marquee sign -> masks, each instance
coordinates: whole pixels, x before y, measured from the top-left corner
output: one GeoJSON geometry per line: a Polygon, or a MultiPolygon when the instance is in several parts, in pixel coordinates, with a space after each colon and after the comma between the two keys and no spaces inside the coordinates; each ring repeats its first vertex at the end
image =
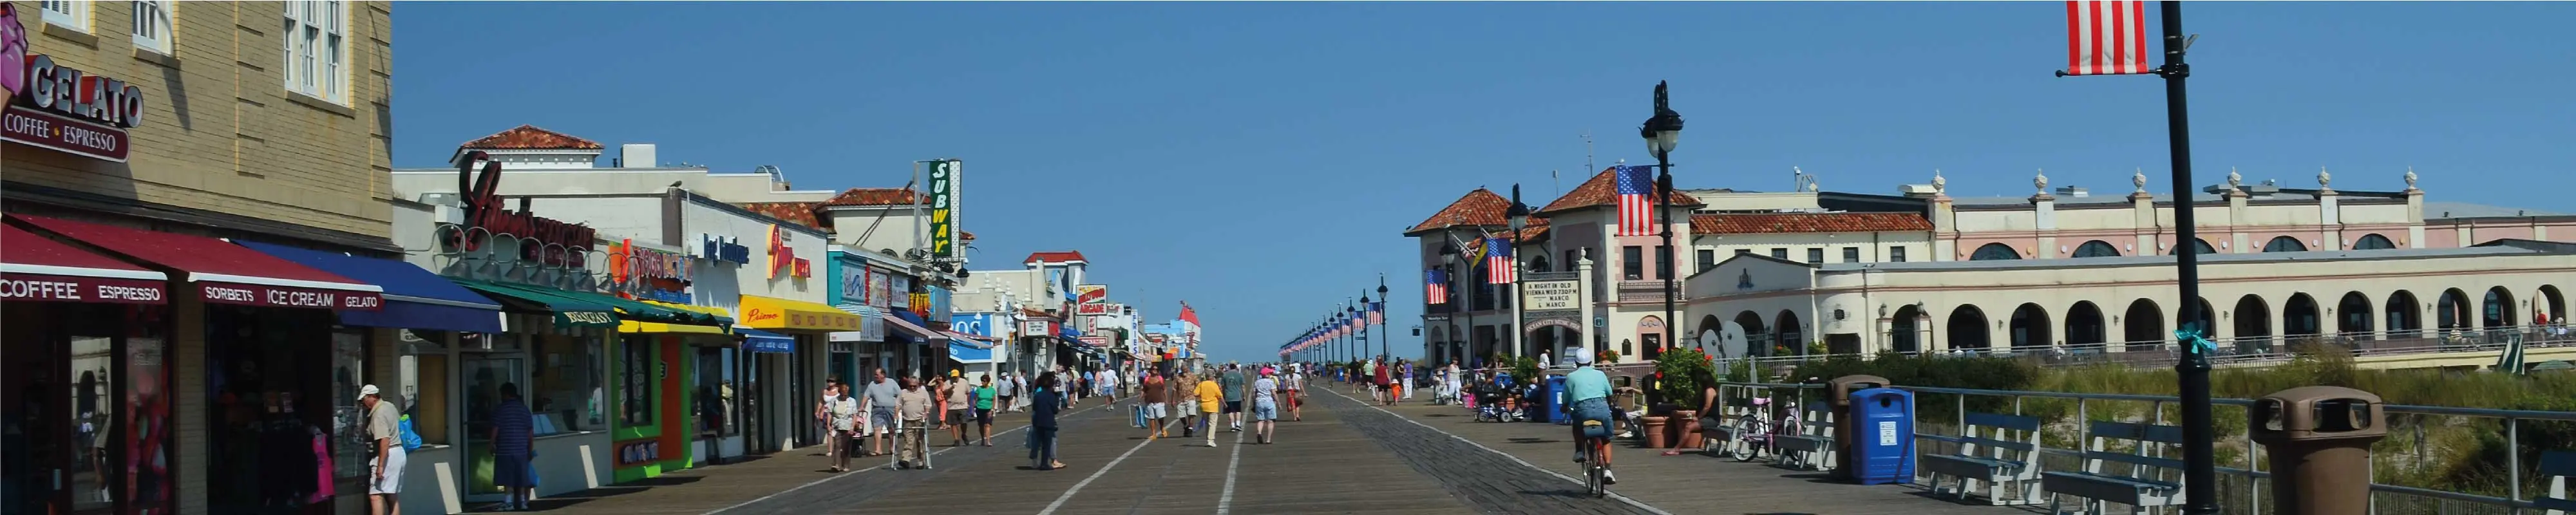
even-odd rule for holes
{"type": "MultiPolygon", "coordinates": [[[[579,251],[591,248],[596,238],[595,230],[585,225],[569,223],[508,209],[497,192],[503,165],[497,161],[491,161],[484,151],[472,151],[458,161],[460,189],[467,228],[481,228],[492,236],[504,235],[534,241],[537,245],[521,245],[520,259],[556,266],[577,266],[582,264],[576,252],[548,252],[545,247],[557,247],[567,251],[579,251]],[[484,161],[483,171],[478,175],[473,169],[476,161],[484,161]]],[[[486,243],[459,233],[456,244],[466,251],[477,250],[486,243]]]]}
{"type": "MultiPolygon", "coordinates": [[[[25,53],[27,42],[22,35],[0,44],[0,61],[24,66],[18,70],[4,71],[7,106],[0,109],[0,139],[115,162],[127,161],[129,139],[125,129],[139,126],[143,118],[144,95],[140,87],[116,79],[93,75],[56,63],[50,55],[25,53]]],[[[13,10],[0,16],[7,30],[18,31],[13,10]]]]}
{"type": "Polygon", "coordinates": [[[693,256],[702,259],[719,262],[728,262],[740,265],[748,265],[749,248],[739,243],[739,238],[702,233],[700,245],[693,250],[693,256]]]}
{"type": "Polygon", "coordinates": [[[962,162],[954,159],[932,161],[929,165],[928,187],[931,199],[929,227],[933,257],[942,259],[959,257],[959,252],[955,244],[957,229],[955,222],[956,178],[962,162]]]}

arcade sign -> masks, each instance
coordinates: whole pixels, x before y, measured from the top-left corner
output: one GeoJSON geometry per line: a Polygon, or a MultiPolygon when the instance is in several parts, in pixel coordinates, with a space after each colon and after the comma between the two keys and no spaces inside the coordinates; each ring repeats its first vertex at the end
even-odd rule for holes
{"type": "MultiPolygon", "coordinates": [[[[498,161],[492,161],[484,151],[472,151],[458,161],[460,186],[467,228],[481,228],[491,236],[507,235],[524,240],[534,240],[538,245],[521,245],[519,259],[557,266],[582,265],[579,251],[589,250],[596,238],[596,230],[589,227],[536,216],[524,211],[509,211],[497,191],[503,165],[498,161]],[[473,163],[484,161],[483,171],[478,175],[474,172],[473,163]],[[548,253],[543,250],[549,246],[561,248],[563,252],[548,253]]],[[[475,240],[460,232],[458,246],[467,251],[479,250],[486,242],[475,240]]]]}
{"type": "MultiPolygon", "coordinates": [[[[0,109],[0,139],[115,162],[126,162],[129,151],[129,139],[125,129],[139,126],[142,119],[144,95],[140,87],[115,79],[93,75],[56,63],[49,55],[25,53],[23,60],[0,54],[0,60],[23,63],[16,86],[24,89],[12,91],[6,107],[0,109]]],[[[22,48],[7,53],[18,53],[22,48]]]]}
{"type": "Polygon", "coordinates": [[[729,262],[739,265],[746,265],[750,262],[748,256],[749,248],[740,244],[738,238],[701,233],[701,243],[695,250],[694,257],[717,262],[729,262]]]}
{"type": "Polygon", "coordinates": [[[811,264],[809,260],[797,257],[792,246],[794,232],[783,229],[780,225],[772,224],[769,231],[768,266],[768,278],[777,279],[783,274],[800,279],[811,277],[811,264]]]}

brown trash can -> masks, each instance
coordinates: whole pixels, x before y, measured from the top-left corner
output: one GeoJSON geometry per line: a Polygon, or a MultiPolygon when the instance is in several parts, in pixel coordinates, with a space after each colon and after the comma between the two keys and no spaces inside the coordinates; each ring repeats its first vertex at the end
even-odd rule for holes
{"type": "Polygon", "coordinates": [[[2387,436],[2383,398],[2357,389],[2328,386],[2307,386],[2280,391],[2256,400],[2249,415],[2249,437],[2267,447],[2275,515],[2338,515],[2368,512],[2370,506],[2371,445],[2387,436]]]}
{"type": "Polygon", "coordinates": [[[1881,376],[1855,374],[1837,377],[1827,381],[1829,403],[1834,419],[1834,440],[1835,468],[1828,473],[1833,477],[1848,479],[1852,466],[1852,434],[1850,409],[1852,392],[1869,389],[1892,386],[1889,380],[1881,376]]]}

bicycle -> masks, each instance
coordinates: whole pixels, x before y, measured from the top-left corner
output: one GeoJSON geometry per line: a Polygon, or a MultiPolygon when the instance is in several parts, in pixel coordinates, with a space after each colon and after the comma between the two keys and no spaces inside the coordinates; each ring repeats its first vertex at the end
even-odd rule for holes
{"type": "Polygon", "coordinates": [[[1607,493],[1609,466],[1604,458],[1607,447],[1610,443],[1609,429],[1603,421],[1587,419],[1582,421],[1585,438],[1592,444],[1585,447],[1586,486],[1588,494],[1594,497],[1605,497],[1607,493]]]}
{"type": "Polygon", "coordinates": [[[1753,411],[1738,416],[1734,422],[1734,439],[1728,443],[1727,455],[1739,462],[1750,462],[1760,458],[1772,447],[1779,436],[1797,434],[1803,430],[1803,425],[1794,415],[1784,413],[1776,424],[1764,419],[1769,403],[1767,398],[1756,397],[1752,401],[1754,407],[1753,411]]]}

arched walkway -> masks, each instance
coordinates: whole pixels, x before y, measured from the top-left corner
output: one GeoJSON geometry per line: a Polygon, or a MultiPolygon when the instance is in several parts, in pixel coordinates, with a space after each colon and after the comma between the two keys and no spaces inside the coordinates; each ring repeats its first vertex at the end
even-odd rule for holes
{"type": "Polygon", "coordinates": [[[2027,348],[2046,347],[2052,344],[2051,330],[2052,326],[2045,308],[2033,303],[2024,303],[2012,313],[2008,326],[2008,333],[2012,347],[2017,351],[2027,348]]]}
{"type": "Polygon", "coordinates": [[[2337,323],[2335,332],[2356,338],[2369,339],[2369,334],[2377,329],[2373,324],[2373,305],[2360,291],[2349,292],[2340,299],[2335,310],[2337,323]]]}
{"type": "Polygon", "coordinates": [[[2198,315],[2196,319],[2189,318],[2183,313],[2177,311],[2175,321],[2178,330],[2185,325],[2190,325],[2201,330],[2204,338],[2217,339],[2221,337],[2222,332],[2216,322],[2217,307],[2204,297],[2195,302],[2198,315]]]}
{"type": "Polygon", "coordinates": [[[2104,316],[2096,305],[2088,301],[2080,301],[2070,307],[2065,316],[2064,331],[2064,343],[2069,346],[2097,346],[2107,341],[2107,326],[2104,316]]]}
{"type": "Polygon", "coordinates": [[[1722,324],[1718,318],[1712,314],[1704,315],[1694,327],[1697,327],[1690,335],[1693,346],[1710,355],[1715,356],[1720,343],[1715,335],[1723,331],[1722,324]]]}
{"type": "Polygon", "coordinates": [[[2483,299],[2482,327],[2491,329],[2517,325],[2517,305],[2511,292],[2503,286],[2497,286],[2488,290],[2483,299]]]}
{"type": "Polygon", "coordinates": [[[2381,235],[2375,234],[2367,234],[2356,240],[2352,248],[2356,250],[2391,249],[2396,248],[2393,241],[2381,235]]]}
{"type": "Polygon", "coordinates": [[[2010,246],[2002,243],[1989,243],[1977,248],[1970,256],[1970,260],[2013,260],[2022,259],[2021,254],[2010,246]]]}
{"type": "Polygon", "coordinates": [[[2456,288],[2444,290],[2436,304],[2437,323],[2436,328],[2447,334],[2448,332],[2472,328],[2470,302],[2465,292],[2456,288]]]}
{"type": "Polygon", "coordinates": [[[2284,303],[2283,322],[2284,335],[2291,337],[2314,336],[2321,332],[2322,323],[2319,306],[2313,297],[2305,293],[2295,293],[2284,303]]]}
{"type": "Polygon", "coordinates": [[[2566,325],[2567,307],[2565,298],[2557,287],[2553,285],[2544,285],[2538,288],[2537,297],[2538,304],[2537,311],[2546,314],[2548,322],[2553,325],[2566,325]]]}
{"type": "Polygon", "coordinates": [[[1772,356],[1772,337],[1767,324],[1761,316],[1751,311],[1744,311],[1736,315],[1734,322],[1742,328],[1746,351],[1749,356],[1772,356]]]}
{"type": "Polygon", "coordinates": [[[1918,320],[1923,314],[1916,305],[1908,304],[1897,309],[1891,317],[1888,342],[1890,351],[1901,353],[1916,353],[1924,351],[1920,336],[1918,320]]]}
{"type": "Polygon", "coordinates": [[[2296,238],[2288,236],[2280,236],[2269,240],[2264,246],[2261,252],[2298,252],[2308,250],[2305,244],[2296,238]]]}
{"type": "Polygon", "coordinates": [[[2123,342],[2127,343],[2132,351],[2150,349],[2160,344],[2168,338],[2164,329],[2160,307],[2153,300],[2142,298],[2132,302],[2122,316],[2123,332],[2123,342]]]}
{"type": "Polygon", "coordinates": [[[1945,321],[1945,336],[1948,349],[1986,349],[1991,347],[1990,335],[1987,318],[1980,309],[1973,305],[1963,305],[1954,309],[1945,321]]]}
{"type": "Polygon", "coordinates": [[[1807,355],[1808,351],[1806,343],[1801,334],[1802,326],[1799,318],[1794,312],[1787,310],[1782,310],[1777,316],[1774,326],[1775,330],[1777,346],[1784,351],[1781,355],[1807,355]]]}
{"type": "Polygon", "coordinates": [[[2255,353],[2269,352],[2272,341],[2270,313],[2268,305],[2260,296],[2250,294],[2241,297],[2231,312],[2233,320],[2233,338],[2238,352],[2255,353]]]}
{"type": "Polygon", "coordinates": [[[2103,257],[2116,257],[2121,255],[2118,247],[2099,240],[2091,240],[2078,246],[2070,256],[2074,258],[2103,257]]]}
{"type": "Polygon", "coordinates": [[[2413,338],[2421,337],[2422,324],[2420,315],[2422,307],[2416,297],[2406,290],[2399,290],[2392,293],[2385,302],[2382,312],[2385,322],[2388,339],[2413,338]]]}

